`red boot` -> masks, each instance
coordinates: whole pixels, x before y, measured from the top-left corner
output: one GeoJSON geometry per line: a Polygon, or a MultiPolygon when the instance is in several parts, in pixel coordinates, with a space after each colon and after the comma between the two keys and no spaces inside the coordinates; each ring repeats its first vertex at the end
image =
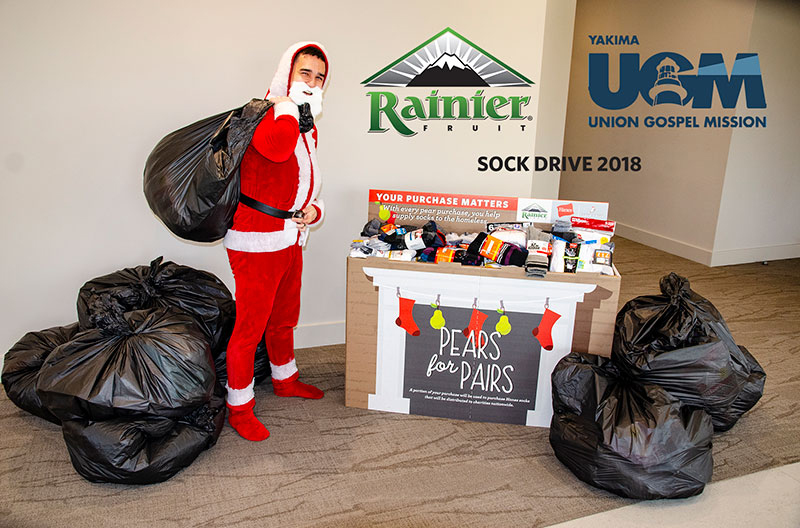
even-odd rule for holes
{"type": "Polygon", "coordinates": [[[229,424],[236,430],[239,435],[248,440],[253,441],[262,441],[269,437],[270,434],[266,427],[255,417],[253,410],[256,400],[252,399],[243,405],[232,406],[227,404],[229,415],[229,424]]]}
{"type": "Polygon", "coordinates": [[[303,383],[298,380],[298,373],[285,380],[278,380],[272,378],[274,394],[281,397],[298,397],[310,399],[321,399],[324,395],[323,391],[311,385],[303,383]]]}

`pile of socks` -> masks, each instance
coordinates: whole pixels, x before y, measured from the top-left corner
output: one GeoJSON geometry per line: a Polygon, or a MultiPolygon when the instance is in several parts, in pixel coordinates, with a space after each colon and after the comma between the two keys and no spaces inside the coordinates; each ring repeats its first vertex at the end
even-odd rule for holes
{"type": "Polygon", "coordinates": [[[378,219],[373,219],[365,225],[361,233],[362,239],[353,240],[350,256],[362,258],[373,256],[398,260],[436,263],[451,262],[469,266],[499,267],[508,265],[523,267],[527,277],[542,278],[549,272],[596,272],[613,275],[612,260],[614,245],[610,240],[614,233],[615,221],[571,217],[557,220],[547,232],[528,222],[488,223],[485,232],[457,234],[451,233],[444,235],[432,220],[421,227],[383,223],[378,219]]]}

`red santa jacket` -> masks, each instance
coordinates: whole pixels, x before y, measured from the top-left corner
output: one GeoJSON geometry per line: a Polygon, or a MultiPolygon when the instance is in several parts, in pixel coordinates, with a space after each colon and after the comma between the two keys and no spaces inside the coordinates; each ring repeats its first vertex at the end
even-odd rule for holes
{"type": "MultiPolygon", "coordinates": [[[[242,193],[270,206],[284,210],[301,210],[312,204],[317,210],[316,224],[322,219],[324,209],[323,202],[317,198],[321,181],[316,158],[317,128],[300,135],[298,121],[298,108],[293,102],[279,102],[268,111],[256,129],[250,144],[242,160],[240,171],[242,193]]],[[[248,252],[269,252],[281,250],[294,244],[304,245],[306,233],[301,232],[293,220],[272,217],[240,203],[235,213],[232,227],[227,232],[222,243],[229,249],[248,252]]],[[[283,56],[266,97],[287,95],[292,65],[297,52],[308,45],[314,45],[324,52],[319,44],[307,42],[293,45],[283,56]]]]}

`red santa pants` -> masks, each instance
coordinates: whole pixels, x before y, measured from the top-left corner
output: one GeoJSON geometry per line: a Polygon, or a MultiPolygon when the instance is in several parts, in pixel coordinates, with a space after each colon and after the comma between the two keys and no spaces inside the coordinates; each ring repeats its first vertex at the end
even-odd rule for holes
{"type": "Polygon", "coordinates": [[[302,265],[302,248],[296,244],[284,249],[273,252],[256,253],[227,250],[235,282],[236,322],[226,353],[226,362],[228,378],[228,404],[241,405],[253,399],[254,356],[259,340],[264,336],[272,370],[273,383],[290,382],[298,377],[294,354],[293,331],[299,318],[302,265]]]}

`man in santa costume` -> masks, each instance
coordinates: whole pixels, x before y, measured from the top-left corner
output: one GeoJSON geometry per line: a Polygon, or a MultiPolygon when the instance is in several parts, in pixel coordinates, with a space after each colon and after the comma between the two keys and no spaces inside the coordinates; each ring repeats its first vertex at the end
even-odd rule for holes
{"type": "Polygon", "coordinates": [[[236,322],[227,350],[227,402],[230,424],[243,438],[259,442],[269,436],[268,429],[254,416],[254,353],[263,335],[269,356],[274,394],[285,397],[322,398],[324,393],[316,387],[300,382],[294,354],[293,331],[299,318],[302,265],[302,249],[308,233],[307,226],[321,221],[324,205],[317,197],[320,186],[320,176],[316,159],[317,131],[312,118],[321,112],[322,90],[328,74],[327,54],[319,43],[301,42],[289,47],[282,57],[266,98],[274,103],[257,127],[241,163],[241,197],[233,222],[224,239],[235,282],[236,306],[236,322]]]}

